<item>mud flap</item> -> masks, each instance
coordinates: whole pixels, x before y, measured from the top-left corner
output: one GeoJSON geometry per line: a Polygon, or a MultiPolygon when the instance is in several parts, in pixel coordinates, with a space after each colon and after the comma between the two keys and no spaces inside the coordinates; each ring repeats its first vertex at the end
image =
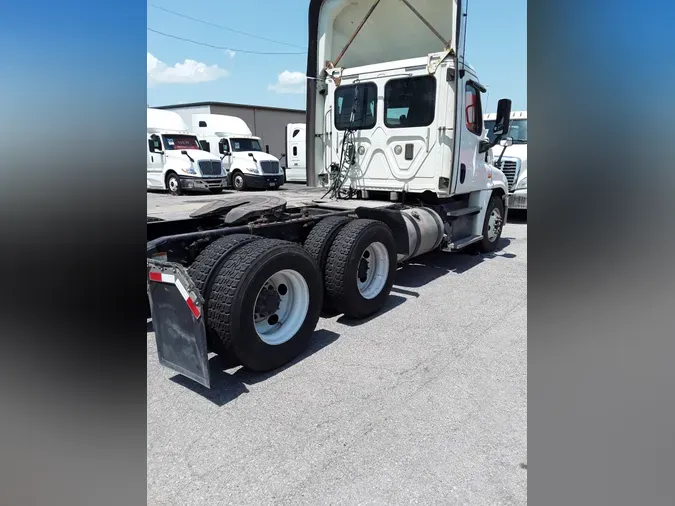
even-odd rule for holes
{"type": "Polygon", "coordinates": [[[185,270],[181,265],[148,259],[147,263],[148,279],[148,294],[156,340],[158,357],[161,364],[209,388],[210,381],[203,298],[185,270]]]}

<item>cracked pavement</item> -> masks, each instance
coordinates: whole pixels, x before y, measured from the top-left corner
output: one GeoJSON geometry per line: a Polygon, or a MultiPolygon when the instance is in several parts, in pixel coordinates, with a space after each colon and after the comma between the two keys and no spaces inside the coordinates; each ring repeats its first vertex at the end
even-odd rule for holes
{"type": "MultiPolygon", "coordinates": [[[[147,334],[148,362],[148,504],[194,505],[213,504],[310,504],[445,504],[527,504],[527,224],[510,218],[503,234],[502,249],[491,256],[439,253],[423,256],[400,268],[386,307],[373,318],[358,323],[337,315],[320,319],[309,350],[291,365],[273,373],[255,374],[236,367],[217,356],[211,359],[213,383],[211,391],[158,365],[153,332],[147,334]]],[[[202,195],[179,197],[171,217],[215,197],[202,195]]],[[[159,203],[168,196],[148,194],[148,214],[162,215],[159,203]]],[[[284,197],[307,190],[286,190],[284,197]]]]}

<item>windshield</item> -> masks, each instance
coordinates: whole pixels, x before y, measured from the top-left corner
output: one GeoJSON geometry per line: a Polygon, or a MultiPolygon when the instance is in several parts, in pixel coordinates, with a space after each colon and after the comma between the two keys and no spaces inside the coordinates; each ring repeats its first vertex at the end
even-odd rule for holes
{"type": "Polygon", "coordinates": [[[200,150],[201,148],[195,136],[187,135],[163,135],[163,142],[165,150],[200,150]]]}
{"type": "MultiPolygon", "coordinates": [[[[527,144],[527,119],[518,119],[516,120],[511,120],[509,131],[507,136],[513,138],[513,144],[527,144]]],[[[495,122],[494,120],[486,120],[484,123],[485,127],[488,131],[488,136],[491,142],[493,142],[495,137],[492,132],[495,122]]]]}
{"type": "Polygon", "coordinates": [[[245,138],[233,138],[229,140],[231,141],[232,151],[238,152],[245,151],[262,151],[260,143],[257,139],[245,138]]]}

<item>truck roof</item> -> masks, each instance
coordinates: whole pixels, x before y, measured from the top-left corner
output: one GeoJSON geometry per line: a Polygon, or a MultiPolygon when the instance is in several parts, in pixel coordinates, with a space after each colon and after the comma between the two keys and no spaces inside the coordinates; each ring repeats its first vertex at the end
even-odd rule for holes
{"type": "Polygon", "coordinates": [[[190,132],[189,128],[180,115],[172,111],[162,110],[151,108],[147,108],[147,132],[152,133],[168,132],[189,134],[190,132]]]}
{"type": "Polygon", "coordinates": [[[192,119],[193,125],[193,129],[202,128],[206,128],[216,135],[224,137],[233,136],[250,137],[254,136],[245,121],[238,117],[218,114],[193,114],[192,119]],[[200,121],[206,123],[206,126],[200,125],[200,121]]]}
{"type": "MultiPolygon", "coordinates": [[[[512,120],[517,119],[527,119],[527,111],[512,111],[510,115],[510,119],[512,120]]],[[[496,113],[488,113],[484,114],[484,120],[495,120],[496,118],[496,113]]]]}
{"type": "Polygon", "coordinates": [[[456,43],[458,0],[408,0],[404,2],[396,0],[381,0],[377,2],[370,0],[310,0],[309,13],[309,39],[308,75],[315,76],[328,61],[335,62],[345,46],[351,41],[349,46],[335,66],[345,68],[418,57],[442,51],[449,47],[456,49],[456,43]],[[421,15],[440,36],[441,40],[417,15],[421,15]],[[367,21],[354,37],[358,28],[367,16],[367,21]],[[313,62],[318,68],[311,69],[313,62]],[[414,8],[417,14],[407,4],[414,8]]]}

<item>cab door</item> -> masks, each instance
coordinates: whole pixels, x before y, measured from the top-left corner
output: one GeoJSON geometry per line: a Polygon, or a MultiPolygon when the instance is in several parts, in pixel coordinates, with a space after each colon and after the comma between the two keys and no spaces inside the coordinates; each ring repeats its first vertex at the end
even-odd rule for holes
{"type": "Polygon", "coordinates": [[[224,138],[215,140],[215,136],[212,145],[216,145],[217,156],[221,157],[222,164],[224,173],[228,175],[231,168],[232,162],[231,147],[228,139],[224,138]],[[220,152],[220,148],[221,144],[225,148],[225,152],[229,153],[231,154],[223,156],[220,152]]]}
{"type": "Polygon", "coordinates": [[[164,188],[164,155],[160,152],[163,148],[161,139],[157,134],[147,135],[147,143],[146,147],[147,153],[147,172],[146,176],[147,180],[147,188],[164,188]],[[150,145],[154,146],[154,152],[150,150],[150,145]]]}
{"type": "Polygon", "coordinates": [[[461,79],[459,83],[460,90],[458,98],[458,118],[456,147],[455,151],[458,157],[458,163],[454,180],[454,194],[461,194],[468,193],[485,187],[487,181],[483,181],[481,174],[484,164],[478,164],[478,148],[483,132],[483,126],[481,96],[481,85],[471,79],[471,75],[466,73],[467,80],[461,79]]]}

